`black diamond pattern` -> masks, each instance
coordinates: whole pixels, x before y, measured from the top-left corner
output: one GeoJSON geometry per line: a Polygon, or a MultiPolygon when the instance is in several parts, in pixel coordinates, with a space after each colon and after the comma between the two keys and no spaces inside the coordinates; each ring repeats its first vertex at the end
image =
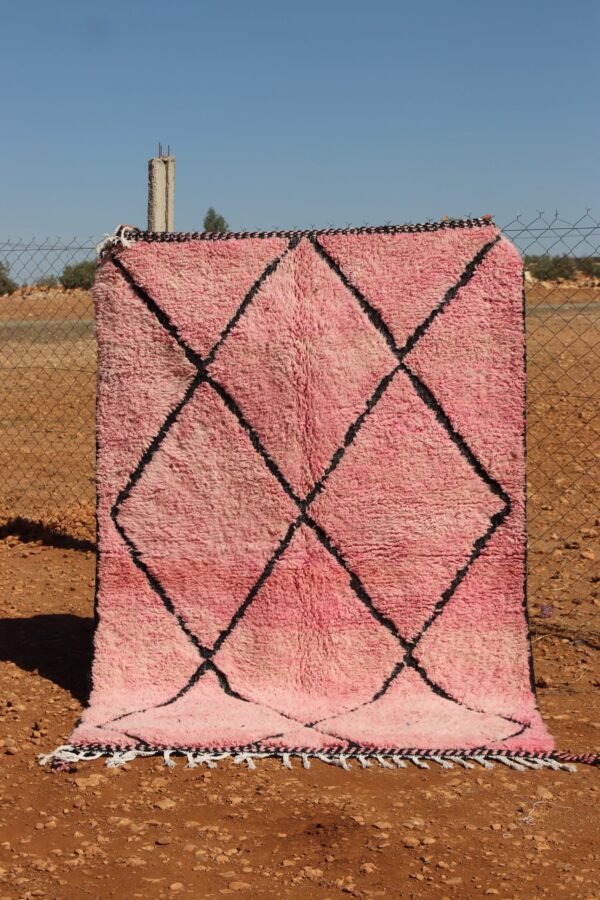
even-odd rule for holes
{"type": "MultiPolygon", "coordinates": [[[[397,363],[380,381],[360,414],[348,428],[342,443],[335,452],[320,478],[303,499],[297,496],[273,459],[264,448],[257,433],[224,387],[211,376],[209,369],[219,350],[266,280],[275,272],[282,260],[298,243],[299,237],[292,237],[286,250],[268,265],[247,294],[215,344],[204,359],[188,346],[167,314],[145,290],[138,285],[119,257],[113,253],[111,260],[146,307],[176,342],[197,371],[180,402],[168,415],[117,497],[111,512],[111,517],[135,564],[198,651],[202,661],[193,676],[177,693],[159,706],[170,705],[180,698],[209,670],[215,673],[223,690],[241,700],[247,699],[231,689],[226,676],[211,660],[242,618],[301,525],[311,528],[320,542],[347,574],[352,589],[377,622],[391,632],[398,641],[402,654],[397,664],[368,703],[372,703],[383,695],[406,666],[412,668],[437,695],[475,712],[483,712],[454,697],[433,681],[414,655],[420,641],[436,619],[440,616],[473,564],[510,512],[511,501],[501,485],[492,477],[454,426],[430,389],[406,364],[405,358],[437,317],[470,280],[480,264],[498,240],[499,235],[484,245],[465,267],[457,282],[449,289],[439,303],[417,327],[402,347],[398,347],[389,328],[378,311],[348,278],[319,242],[317,235],[307,235],[304,239],[309,241],[353,296],[366,316],[396,357],[397,363]],[[369,415],[400,370],[407,375],[420,399],[433,411],[438,421],[473,470],[503,504],[502,509],[491,517],[488,529],[475,540],[468,560],[456,573],[416,637],[408,641],[399,633],[392,621],[382,614],[329,535],[309,514],[309,507],[339,464],[369,415]],[[177,611],[171,598],[143,561],[140,551],[119,521],[119,511],[172,426],[201,383],[209,384],[246,433],[253,447],[282,489],[298,506],[298,516],[288,529],[257,580],[212,647],[203,646],[177,611]]],[[[529,724],[502,714],[503,719],[518,726],[512,737],[520,735],[529,724]]],[[[298,722],[304,726],[338,737],[317,727],[319,723],[298,722]]],[[[134,710],[109,721],[113,722],[144,710],[134,710]]]]}

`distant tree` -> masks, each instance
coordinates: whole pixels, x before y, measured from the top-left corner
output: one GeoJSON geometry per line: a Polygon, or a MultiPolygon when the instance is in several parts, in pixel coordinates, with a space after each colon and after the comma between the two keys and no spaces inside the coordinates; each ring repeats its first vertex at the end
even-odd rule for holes
{"type": "Polygon", "coordinates": [[[36,286],[44,288],[53,288],[58,286],[59,280],[57,276],[53,275],[42,276],[36,283],[36,286]]]}
{"type": "Polygon", "coordinates": [[[575,276],[576,268],[576,261],[571,257],[564,255],[560,256],[525,256],[525,267],[531,274],[535,278],[543,281],[566,280],[571,279],[575,276]]]}
{"type": "Polygon", "coordinates": [[[96,269],[96,261],[84,261],[73,265],[66,266],[60,278],[61,285],[68,289],[78,288],[86,290],[91,288],[94,281],[96,269]]]}
{"type": "Polygon", "coordinates": [[[596,278],[600,278],[600,260],[592,257],[585,258],[581,258],[577,260],[577,267],[582,273],[589,277],[596,278]]]}
{"type": "Polygon", "coordinates": [[[228,231],[229,225],[223,216],[217,213],[213,207],[209,207],[203,221],[204,230],[208,232],[217,232],[222,233],[228,231]]]}
{"type": "Polygon", "coordinates": [[[0,261],[0,295],[8,295],[17,290],[18,286],[9,276],[9,267],[7,263],[0,261]]]}

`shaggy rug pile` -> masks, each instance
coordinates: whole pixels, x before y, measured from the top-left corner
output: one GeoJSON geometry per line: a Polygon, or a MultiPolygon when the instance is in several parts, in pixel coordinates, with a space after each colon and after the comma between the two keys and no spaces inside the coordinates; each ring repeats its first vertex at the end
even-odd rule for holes
{"type": "Polygon", "coordinates": [[[97,421],[99,558],[95,655],[91,701],[59,760],[110,754],[113,765],[145,753],[186,753],[190,766],[231,755],[250,764],[262,755],[325,759],[346,766],[350,758],[387,765],[500,761],[516,767],[566,766],[573,757],[556,753],[535,702],[525,596],[524,354],[522,264],[518,253],[489,220],[477,219],[426,225],[284,233],[158,234],[121,229],[105,250],[95,286],[99,364],[97,421]]]}

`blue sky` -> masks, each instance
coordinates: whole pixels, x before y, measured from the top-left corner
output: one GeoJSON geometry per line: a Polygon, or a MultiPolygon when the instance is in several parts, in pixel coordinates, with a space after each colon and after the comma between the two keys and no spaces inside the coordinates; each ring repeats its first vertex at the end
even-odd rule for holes
{"type": "Polygon", "coordinates": [[[600,217],[600,125],[597,66],[600,6],[592,0],[509,0],[489,4],[476,0],[369,0],[220,2],[133,0],[97,3],[68,0],[25,0],[2,4],[2,111],[0,236],[100,235],[122,221],[146,227],[146,165],[160,141],[170,145],[177,158],[176,227],[181,230],[198,229],[208,204],[217,207],[234,229],[279,228],[411,221],[491,212],[501,225],[519,213],[558,209],[569,219],[590,208],[600,217]]]}

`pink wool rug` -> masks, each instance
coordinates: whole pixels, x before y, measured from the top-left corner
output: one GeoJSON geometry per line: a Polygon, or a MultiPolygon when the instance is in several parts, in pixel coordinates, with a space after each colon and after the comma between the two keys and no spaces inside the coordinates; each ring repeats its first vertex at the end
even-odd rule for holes
{"type": "Polygon", "coordinates": [[[522,266],[518,252],[489,220],[479,219],[426,225],[287,233],[162,235],[121,229],[105,249],[95,287],[99,364],[97,421],[99,557],[95,656],[91,700],[68,745],[52,757],[66,761],[110,753],[113,765],[147,752],[185,753],[191,766],[233,754],[237,761],[268,755],[325,759],[347,766],[350,758],[387,765],[500,761],[518,767],[563,767],[576,757],[556,753],[535,698],[525,598],[524,356],[522,266]]]}

